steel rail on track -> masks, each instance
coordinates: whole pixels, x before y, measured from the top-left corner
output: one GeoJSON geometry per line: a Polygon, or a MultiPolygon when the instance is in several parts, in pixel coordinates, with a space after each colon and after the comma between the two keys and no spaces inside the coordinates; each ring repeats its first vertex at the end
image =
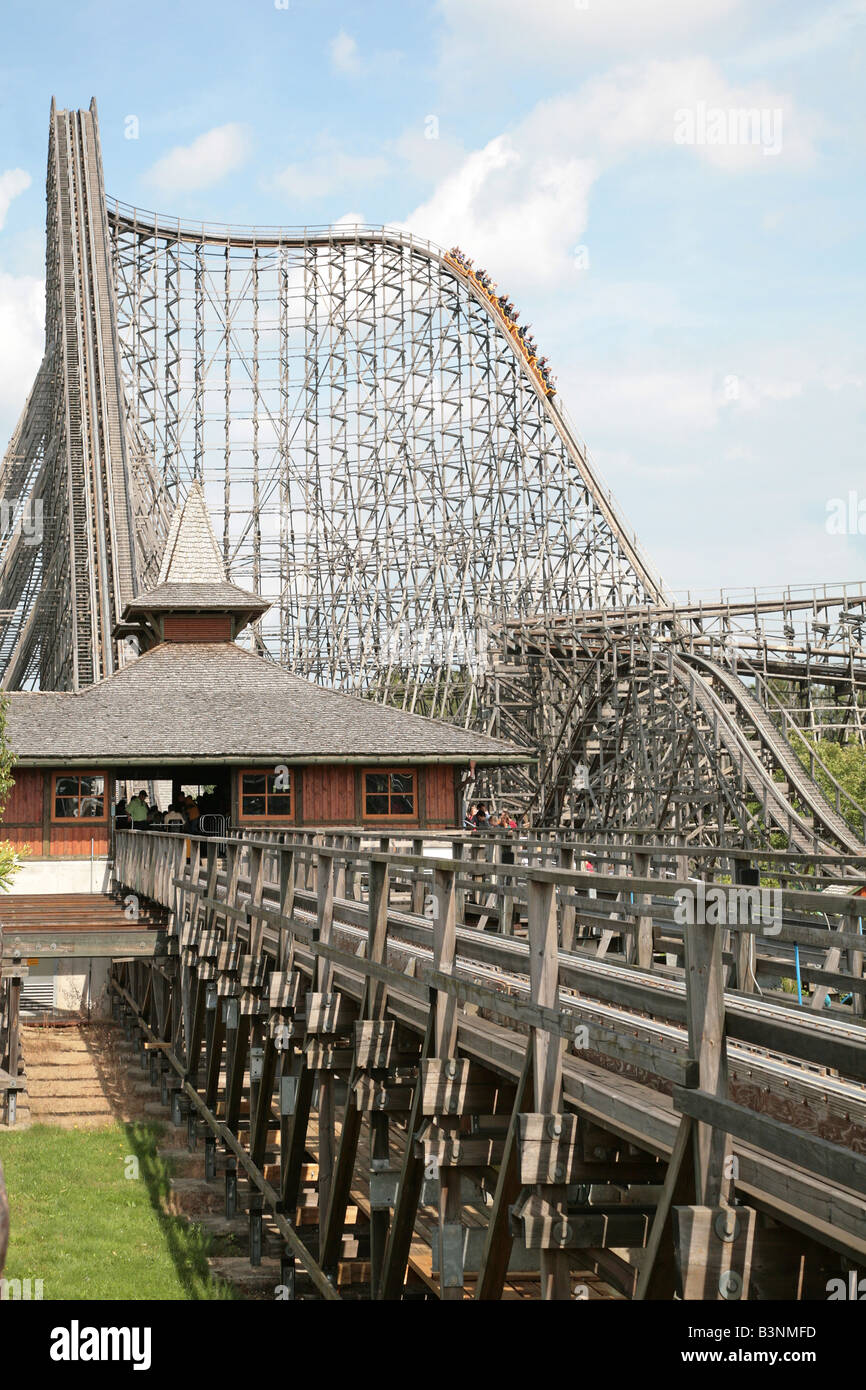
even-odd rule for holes
{"type": "Polygon", "coordinates": [[[767,714],[738,678],[710,659],[693,653],[685,652],[673,656],[672,666],[675,673],[688,688],[694,689],[704,712],[724,723],[724,727],[735,731],[749,782],[756,795],[766,794],[788,817],[794,841],[803,849],[819,840],[817,834],[794,808],[750,746],[739,722],[731,717],[729,709],[713,688],[712,682],[718,683],[734,702],[741,715],[753,725],[763,745],[783,772],[799,798],[811,811],[816,825],[820,825],[851,853],[866,852],[866,846],[844,819],[829,803],[818,785],[803,767],[787,739],[781,734],[767,714]],[[690,670],[690,679],[684,674],[690,670]]]}

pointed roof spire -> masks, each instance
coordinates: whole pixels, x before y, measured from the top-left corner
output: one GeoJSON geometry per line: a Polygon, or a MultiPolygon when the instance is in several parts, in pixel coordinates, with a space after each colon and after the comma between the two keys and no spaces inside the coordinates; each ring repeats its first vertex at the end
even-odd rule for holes
{"type": "Polygon", "coordinates": [[[194,480],[183,502],[178,504],[172,517],[156,587],[137,595],[124,609],[122,622],[132,624],[134,629],[146,628],[160,632],[159,617],[168,613],[189,612],[223,613],[231,616],[233,635],[268,609],[271,603],[229,581],[210,518],[202,484],[194,480]]]}
{"type": "Polygon", "coordinates": [[[227,579],[225,568],[211,521],[201,483],[196,479],[192,484],[184,502],[176,507],[171,523],[157,583],[225,583],[227,579]]]}

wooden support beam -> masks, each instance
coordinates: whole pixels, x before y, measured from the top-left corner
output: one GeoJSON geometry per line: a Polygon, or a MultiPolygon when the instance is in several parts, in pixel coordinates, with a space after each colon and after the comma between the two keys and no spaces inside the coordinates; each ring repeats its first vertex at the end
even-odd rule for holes
{"type": "MultiPolygon", "coordinates": [[[[557,915],[554,883],[537,880],[530,872],[528,883],[528,915],[530,998],[534,1004],[551,1009],[557,1007],[559,987],[557,915]]],[[[534,1025],[532,1030],[533,1088],[539,1110],[547,1114],[559,1112],[562,1101],[562,1062],[564,1039],[534,1025]]],[[[568,1253],[558,1249],[541,1250],[541,1274],[542,1298],[546,1300],[570,1300],[571,1292],[568,1253]]],[[[567,1187],[561,1183],[540,1189],[564,1222],[567,1216],[567,1187]]]]}
{"type": "MultiPolygon", "coordinates": [[[[392,1300],[400,1298],[405,1278],[417,1210],[422,1188],[424,1172],[422,1159],[417,1155],[414,1141],[421,1119],[422,1076],[420,1066],[407,1127],[407,1136],[396,1201],[383,1263],[382,1275],[377,1296],[382,1299],[392,1300]]],[[[434,1044],[434,1028],[435,1000],[431,992],[430,1006],[421,1054],[421,1062],[432,1052],[434,1044]]]]}
{"type": "MultiPolygon", "coordinates": [[[[638,914],[634,920],[634,928],[630,938],[631,946],[629,957],[639,969],[651,970],[653,961],[653,921],[651,913],[651,899],[647,893],[635,893],[635,907],[639,909],[638,914]]],[[[633,874],[636,879],[644,879],[650,877],[652,858],[645,850],[636,849],[633,855],[633,874]]]]}
{"type": "MultiPolygon", "coordinates": [[[[722,954],[722,928],[718,925],[695,923],[684,926],[687,1021],[690,1056],[698,1061],[699,1089],[721,1099],[727,1095],[727,1068],[725,1032],[724,973],[722,954]]],[[[726,1161],[729,1145],[725,1131],[704,1122],[694,1126],[696,1186],[698,1204],[713,1207],[730,1197],[731,1186],[726,1161]]]]}
{"type": "MultiPolygon", "coordinates": [[[[438,1236],[440,1245],[440,1297],[445,1301],[461,1301],[464,1295],[462,1225],[462,1209],[459,1174],[442,1168],[439,1174],[440,1191],[438,1236]]],[[[433,876],[433,940],[434,970],[445,975],[453,974],[456,952],[456,908],[457,894],[454,871],[436,867],[433,876]]],[[[435,996],[434,1015],[434,1050],[436,1059],[452,1058],[456,1037],[457,1019],[457,999],[437,989],[435,996]]],[[[439,1121],[446,1130],[456,1130],[460,1122],[447,1112],[439,1121]]],[[[421,1084],[424,1090],[424,1066],[423,1062],[421,1084]]]]}
{"type": "Polygon", "coordinates": [[[683,1205],[694,1200],[695,1180],[693,1125],[690,1117],[684,1116],[681,1120],[648,1240],[635,1295],[636,1300],[670,1300],[674,1293],[673,1245],[674,1237],[672,1210],[675,1205],[683,1205]]]}
{"type": "Polygon", "coordinates": [[[745,1207],[686,1205],[672,1208],[679,1294],[684,1301],[702,1300],[745,1301],[749,1298],[752,1254],[754,1245],[757,1214],[753,1209],[745,1207]]]}
{"type": "Polygon", "coordinates": [[[507,1274],[512,1243],[509,1215],[509,1209],[515,1200],[520,1189],[518,1165],[519,1153],[519,1123],[521,1112],[533,1105],[533,1042],[530,1036],[521,1074],[516,1091],[497,1180],[475,1292],[475,1299],[479,1301],[497,1300],[501,1298],[507,1274]]]}
{"type": "Polygon", "coordinates": [[[866,1155],[839,1146],[819,1137],[720,1097],[675,1086],[673,1093],[675,1107],[708,1128],[724,1131],[745,1142],[806,1170],[828,1181],[851,1189],[866,1197],[866,1155]]]}
{"type": "MultiPolygon", "coordinates": [[[[317,1073],[318,1086],[319,1213],[322,1220],[328,1209],[336,1154],[334,1084],[333,1074],[327,1071],[317,1073]]],[[[333,926],[335,870],[334,856],[319,849],[316,862],[317,913],[316,937],[324,945],[331,945],[333,926]]],[[[316,982],[319,990],[325,993],[330,990],[334,970],[327,958],[319,956],[316,965],[316,982]]]]}
{"type": "MultiPolygon", "coordinates": [[[[329,1204],[324,1220],[321,1244],[323,1267],[329,1271],[336,1268],[355,1166],[361,1129],[362,1112],[358,1104],[355,1084],[368,1068],[359,1063],[356,1041],[343,1116],[341,1134],[329,1204]]],[[[389,874],[387,865],[377,860],[370,860],[368,868],[369,897],[368,901],[367,959],[379,964],[383,963],[387,933],[389,874]]],[[[378,1283],[387,1238],[388,1210],[377,1210],[371,1214],[371,1263],[373,1287],[378,1283]]],[[[379,1022],[383,1019],[387,997],[384,985],[368,975],[361,1007],[362,1030],[367,1020],[379,1022]]],[[[371,1168],[388,1157],[387,1114],[371,1116],[371,1168]]],[[[383,1075],[388,1071],[376,1068],[373,1075],[383,1075]]]]}

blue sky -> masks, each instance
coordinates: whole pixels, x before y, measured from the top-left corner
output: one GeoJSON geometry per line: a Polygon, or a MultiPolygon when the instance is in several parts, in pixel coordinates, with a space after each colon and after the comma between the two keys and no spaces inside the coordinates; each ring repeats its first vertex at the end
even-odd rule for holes
{"type": "Polygon", "coordinates": [[[828,533],[828,503],[853,491],[866,512],[864,237],[866,230],[866,0],[429,0],[209,0],[155,0],[147,6],[5,2],[0,91],[0,434],[8,438],[41,355],[45,161],[50,97],[67,107],[98,101],[107,192],[124,201],[191,220],[296,225],[348,218],[405,224],[439,242],[458,242],[510,292],[553,365],[567,411],[658,568],[674,590],[866,579],[866,534],[828,533]],[[745,129],[729,114],[758,111],[764,124],[745,129]]]}

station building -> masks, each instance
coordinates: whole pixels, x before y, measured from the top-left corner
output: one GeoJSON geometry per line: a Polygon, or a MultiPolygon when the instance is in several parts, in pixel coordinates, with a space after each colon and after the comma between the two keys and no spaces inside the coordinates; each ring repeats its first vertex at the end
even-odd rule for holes
{"type": "Polygon", "coordinates": [[[161,807],[190,793],[229,831],[260,827],[304,829],[345,827],[420,832],[462,825],[462,787],[473,768],[526,761],[526,754],[500,741],[438,721],[318,686],[236,643],[238,635],[269,608],[267,601],[228,582],[201,485],[196,482],[174,514],[157,584],[127,604],[117,636],[136,639],[140,655],[107,678],[78,692],[17,692],[7,695],[7,737],[16,761],[0,834],[26,855],[12,885],[12,893],[105,892],[110,882],[116,804],[125,788],[162,788],[161,807]]]}

